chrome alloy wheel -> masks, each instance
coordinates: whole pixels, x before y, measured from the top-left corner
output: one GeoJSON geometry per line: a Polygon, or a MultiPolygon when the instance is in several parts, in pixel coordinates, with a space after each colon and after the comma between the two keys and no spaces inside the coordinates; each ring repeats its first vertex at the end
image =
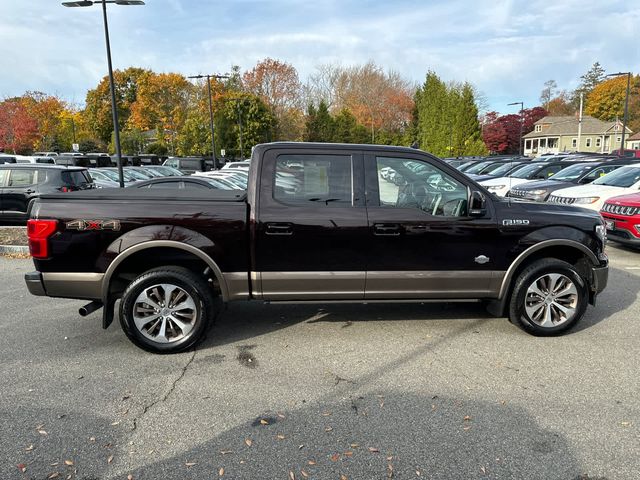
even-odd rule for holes
{"type": "Polygon", "coordinates": [[[530,320],[539,326],[545,328],[556,327],[572,319],[577,310],[579,298],[578,290],[572,280],[561,274],[549,273],[538,278],[528,287],[525,300],[525,311],[530,320]]]}
{"type": "Polygon", "coordinates": [[[192,297],[184,289],[172,284],[157,284],[144,289],[136,298],[133,309],[133,317],[136,327],[143,336],[157,343],[171,343],[180,340],[188,335],[193,329],[198,317],[196,305],[192,297]]]}

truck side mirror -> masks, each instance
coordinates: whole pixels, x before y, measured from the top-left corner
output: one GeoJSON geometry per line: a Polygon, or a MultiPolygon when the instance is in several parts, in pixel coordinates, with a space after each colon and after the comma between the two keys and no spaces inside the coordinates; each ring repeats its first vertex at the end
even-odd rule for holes
{"type": "Polygon", "coordinates": [[[471,195],[470,204],[469,215],[478,217],[486,215],[486,199],[483,193],[479,191],[473,191],[471,195]]]}

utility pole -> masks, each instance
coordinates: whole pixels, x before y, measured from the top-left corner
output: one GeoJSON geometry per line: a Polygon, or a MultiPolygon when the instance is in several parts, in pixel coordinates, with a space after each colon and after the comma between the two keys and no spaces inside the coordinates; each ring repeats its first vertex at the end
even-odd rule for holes
{"type": "Polygon", "coordinates": [[[507,104],[510,106],[516,105],[520,105],[520,129],[519,150],[519,155],[522,156],[524,155],[523,148],[523,134],[524,112],[524,107],[523,102],[514,102],[507,104]]]}
{"type": "Polygon", "coordinates": [[[187,78],[194,79],[200,79],[205,78],[207,79],[208,101],[209,106],[210,126],[211,136],[212,150],[213,166],[213,170],[217,170],[216,148],[215,145],[215,129],[213,112],[212,101],[212,95],[210,79],[212,78],[217,79],[227,79],[232,78],[228,75],[209,74],[207,75],[202,75],[190,76],[187,78]]]}
{"type": "Polygon", "coordinates": [[[621,144],[619,152],[621,156],[624,154],[624,148],[626,132],[626,128],[628,117],[628,103],[630,92],[630,84],[632,72],[619,72],[617,73],[610,74],[606,77],[615,77],[625,75],[627,75],[627,81],[624,108],[623,125],[621,139],[621,144]]]}
{"type": "Polygon", "coordinates": [[[579,110],[578,127],[577,148],[578,151],[580,151],[581,141],[582,121],[583,117],[583,92],[580,92],[580,105],[579,110]]]}

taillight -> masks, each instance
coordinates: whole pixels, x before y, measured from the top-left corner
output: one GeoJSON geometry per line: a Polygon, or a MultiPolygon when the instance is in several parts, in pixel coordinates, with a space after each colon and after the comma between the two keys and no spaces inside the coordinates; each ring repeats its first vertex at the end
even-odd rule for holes
{"type": "Polygon", "coordinates": [[[72,190],[68,187],[64,186],[60,188],[61,192],[69,192],[72,190]]]}
{"type": "Polygon", "coordinates": [[[49,250],[48,239],[57,231],[57,220],[47,220],[29,219],[27,225],[27,230],[30,253],[33,258],[43,259],[49,257],[49,250]]]}

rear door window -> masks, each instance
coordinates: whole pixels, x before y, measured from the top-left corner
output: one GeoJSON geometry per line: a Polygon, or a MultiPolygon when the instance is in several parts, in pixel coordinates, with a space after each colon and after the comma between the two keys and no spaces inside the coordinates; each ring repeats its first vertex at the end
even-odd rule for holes
{"type": "Polygon", "coordinates": [[[353,205],[353,199],[352,160],[350,156],[338,155],[302,154],[298,155],[279,155],[276,162],[274,199],[286,204],[340,207],[349,207],[353,205]]]}
{"type": "Polygon", "coordinates": [[[153,183],[148,186],[148,188],[158,189],[160,188],[179,189],[182,182],[178,181],[169,181],[165,182],[161,182],[153,183]]]}
{"type": "Polygon", "coordinates": [[[36,174],[36,170],[26,169],[16,169],[11,171],[9,178],[8,187],[17,187],[33,185],[35,182],[36,174]]]}
{"type": "Polygon", "coordinates": [[[0,171],[0,187],[4,187],[6,183],[7,177],[8,179],[8,174],[9,170],[3,169],[1,170],[0,171]]]}

